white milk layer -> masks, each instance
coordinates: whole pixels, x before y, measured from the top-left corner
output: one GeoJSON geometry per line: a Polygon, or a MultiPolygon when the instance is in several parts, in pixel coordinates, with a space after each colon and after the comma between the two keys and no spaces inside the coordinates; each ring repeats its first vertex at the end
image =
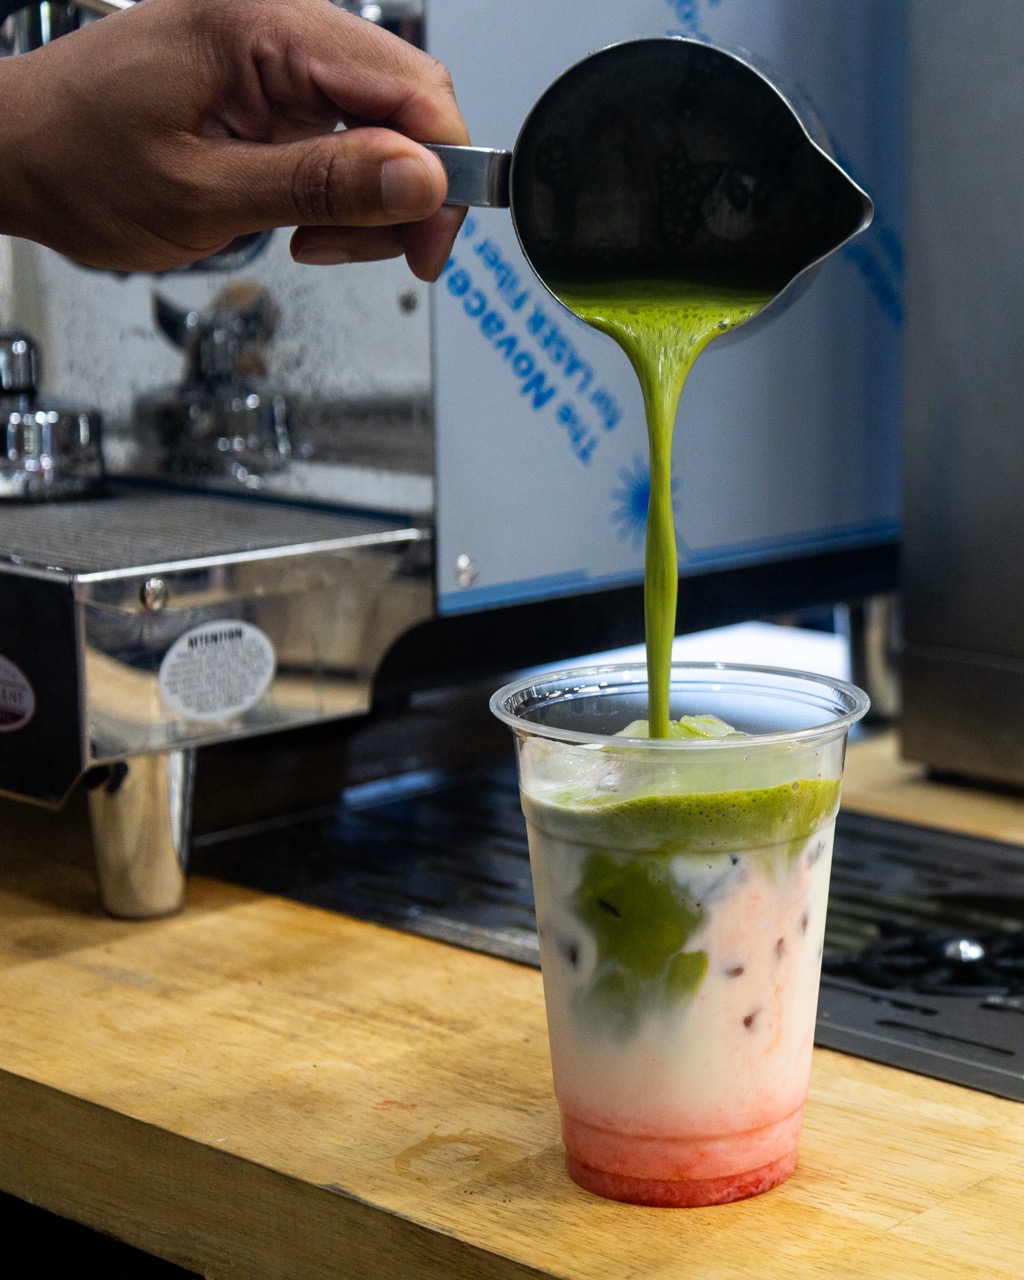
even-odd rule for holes
{"type": "Polygon", "coordinates": [[[585,997],[598,963],[596,940],[573,906],[588,848],[551,836],[531,825],[529,836],[556,1095],[563,1110],[590,1123],[632,1133],[725,1134],[757,1129],[791,1114],[804,1101],[810,1069],[834,827],[830,822],[796,848],[785,845],[710,855],[670,857],[673,881],[702,912],[701,920],[683,949],[707,953],[707,969],[694,994],[671,997],[648,1006],[630,1030],[600,1024],[585,997]]]}

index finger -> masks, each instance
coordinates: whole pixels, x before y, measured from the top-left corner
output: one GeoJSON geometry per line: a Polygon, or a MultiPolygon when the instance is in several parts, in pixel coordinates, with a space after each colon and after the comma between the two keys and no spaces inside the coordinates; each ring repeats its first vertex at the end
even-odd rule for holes
{"type": "Polygon", "coordinates": [[[287,39],[253,42],[263,90],[279,104],[321,115],[326,103],[333,104],[340,120],[387,125],[418,141],[463,144],[470,140],[466,125],[458,106],[450,74],[445,66],[425,52],[368,21],[336,8],[325,0],[293,0],[287,7],[287,39]]]}

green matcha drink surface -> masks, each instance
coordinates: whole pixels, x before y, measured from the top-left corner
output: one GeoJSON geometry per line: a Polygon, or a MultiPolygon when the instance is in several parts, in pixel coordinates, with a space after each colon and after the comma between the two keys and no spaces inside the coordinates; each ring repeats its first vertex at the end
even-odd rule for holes
{"type": "Polygon", "coordinates": [[[590,325],[614,338],[625,351],[642,383],[650,449],[650,484],[645,563],[645,614],[651,737],[664,737],[668,734],[671,649],[675,626],[678,583],[678,567],[671,490],[671,458],[673,427],[683,384],[698,355],[712,339],[752,317],[767,304],[771,296],[670,280],[638,279],[581,285],[547,282],[561,302],[590,325]]]}
{"type": "Polygon", "coordinates": [[[616,795],[603,797],[591,791],[582,796],[567,792],[541,800],[524,793],[523,806],[528,819],[546,834],[587,847],[617,852],[669,855],[727,852],[803,842],[834,817],[840,796],[838,779],[802,779],[772,787],[707,793],[664,793],[626,798],[616,795]]]}

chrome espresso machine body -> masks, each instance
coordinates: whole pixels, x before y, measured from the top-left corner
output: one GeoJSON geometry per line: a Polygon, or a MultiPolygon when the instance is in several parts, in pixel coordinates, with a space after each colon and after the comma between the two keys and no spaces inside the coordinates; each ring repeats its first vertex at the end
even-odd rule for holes
{"type": "MultiPolygon", "coordinates": [[[[90,798],[101,893],[107,909],[128,916],[170,911],[181,901],[196,750],[260,736],[275,751],[273,732],[366,715],[385,696],[639,641],[646,469],[641,394],[623,353],[558,307],[528,269],[504,210],[472,210],[437,286],[418,283],[399,261],[317,270],[292,264],[284,231],[249,238],[194,268],[158,277],[91,272],[27,242],[0,242],[0,368],[7,447],[0,470],[10,498],[0,506],[0,792],[57,806],[84,779],[90,798]],[[71,457],[58,467],[40,424],[74,422],[69,453],[95,451],[100,416],[105,479],[71,457]]],[[[876,200],[872,229],[822,266],[812,290],[751,340],[710,349],[688,383],[675,455],[684,630],[891,589],[898,527],[901,131],[876,125],[901,113],[903,25],[898,6],[874,0],[823,9],[815,0],[589,0],[585,22],[569,0],[395,0],[377,5],[345,4],[423,45],[450,66],[476,144],[508,147],[538,94],[566,67],[597,47],[632,37],[683,34],[750,49],[806,94],[847,170],[876,200]]],[[[59,5],[19,11],[0,26],[7,53],[25,47],[45,10],[58,32],[59,5]]]]}

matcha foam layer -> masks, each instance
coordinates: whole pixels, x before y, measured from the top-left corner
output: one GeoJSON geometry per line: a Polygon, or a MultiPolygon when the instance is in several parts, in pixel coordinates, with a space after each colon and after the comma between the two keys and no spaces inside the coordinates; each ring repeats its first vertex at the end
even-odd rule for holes
{"type": "Polygon", "coordinates": [[[564,792],[541,800],[525,794],[522,802],[529,821],[551,836],[592,848],[673,855],[744,849],[806,840],[834,817],[838,805],[840,785],[838,779],[800,779],[773,787],[719,792],[642,795],[630,798],[564,792]]]}

